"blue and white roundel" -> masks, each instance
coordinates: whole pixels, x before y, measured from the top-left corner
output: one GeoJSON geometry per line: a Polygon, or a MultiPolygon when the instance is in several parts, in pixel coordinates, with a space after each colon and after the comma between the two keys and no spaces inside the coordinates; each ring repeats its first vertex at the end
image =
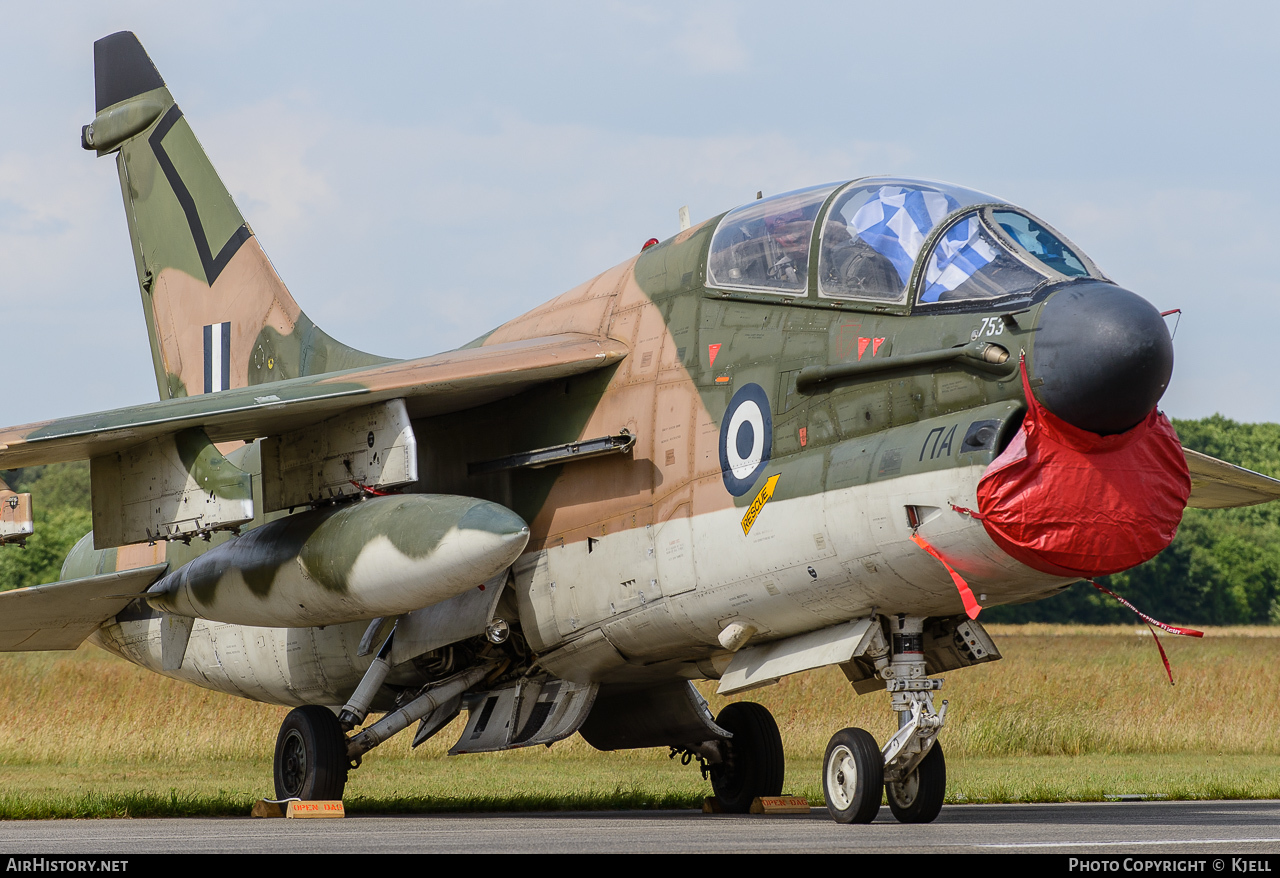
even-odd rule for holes
{"type": "Polygon", "coordinates": [[[726,489],[735,496],[741,496],[750,490],[771,457],[772,425],[769,399],[761,386],[751,383],[740,388],[732,398],[721,424],[719,443],[719,450],[722,475],[726,489]]]}

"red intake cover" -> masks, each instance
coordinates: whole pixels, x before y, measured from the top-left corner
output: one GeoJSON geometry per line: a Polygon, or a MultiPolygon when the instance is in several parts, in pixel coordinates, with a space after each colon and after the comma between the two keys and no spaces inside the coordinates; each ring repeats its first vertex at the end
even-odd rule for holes
{"type": "Polygon", "coordinates": [[[1072,426],[1045,409],[1030,390],[1024,363],[1021,376],[1029,410],[1010,446],[988,467],[977,488],[979,511],[988,534],[1009,556],[1041,572],[1059,575],[1094,577],[1123,571],[1151,559],[1173,541],[1192,487],[1182,448],[1170,421],[1155,408],[1141,424],[1121,434],[1103,436],[1072,426]]]}

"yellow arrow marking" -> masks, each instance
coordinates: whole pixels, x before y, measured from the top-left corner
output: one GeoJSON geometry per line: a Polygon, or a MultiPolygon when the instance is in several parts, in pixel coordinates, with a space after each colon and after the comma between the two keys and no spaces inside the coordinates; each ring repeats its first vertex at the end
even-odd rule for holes
{"type": "Polygon", "coordinates": [[[744,535],[748,535],[751,528],[764,506],[773,495],[781,474],[775,474],[768,479],[749,507],[741,522],[744,535]]]}

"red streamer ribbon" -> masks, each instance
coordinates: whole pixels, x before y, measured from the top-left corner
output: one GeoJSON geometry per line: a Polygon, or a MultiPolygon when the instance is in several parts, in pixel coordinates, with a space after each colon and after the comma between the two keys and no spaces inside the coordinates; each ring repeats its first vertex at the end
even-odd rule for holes
{"type": "Polygon", "coordinates": [[[1159,651],[1171,685],[1175,684],[1170,663],[1160,641],[1154,630],[1154,626],[1173,634],[1196,637],[1203,637],[1204,633],[1198,630],[1168,625],[1143,613],[1127,600],[1113,591],[1090,579],[1085,579],[1097,589],[1113,597],[1127,607],[1148,624],[1159,651]]]}
{"type": "Polygon", "coordinates": [[[926,552],[938,560],[946,568],[958,590],[967,615],[971,619],[976,619],[981,609],[972,591],[960,574],[926,541],[917,533],[913,533],[910,538],[926,552]]]}
{"type": "Polygon", "coordinates": [[[388,492],[381,491],[361,483],[353,479],[349,482],[357,488],[374,496],[389,496],[388,492]]]}

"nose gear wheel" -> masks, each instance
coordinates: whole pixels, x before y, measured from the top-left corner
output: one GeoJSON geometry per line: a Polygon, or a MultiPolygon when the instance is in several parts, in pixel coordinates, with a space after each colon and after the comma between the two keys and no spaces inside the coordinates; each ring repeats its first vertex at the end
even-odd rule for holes
{"type": "Polygon", "coordinates": [[[945,761],[940,743],[936,739],[917,767],[900,782],[890,782],[885,784],[886,795],[890,809],[897,820],[903,823],[931,823],[939,814],[944,800],[946,783],[945,761]]]}
{"type": "Polygon", "coordinates": [[[824,796],[829,812],[838,824],[863,824],[872,822],[880,809],[883,780],[883,757],[871,733],[859,728],[846,728],[836,733],[830,740],[824,757],[823,784],[824,796]]]}

